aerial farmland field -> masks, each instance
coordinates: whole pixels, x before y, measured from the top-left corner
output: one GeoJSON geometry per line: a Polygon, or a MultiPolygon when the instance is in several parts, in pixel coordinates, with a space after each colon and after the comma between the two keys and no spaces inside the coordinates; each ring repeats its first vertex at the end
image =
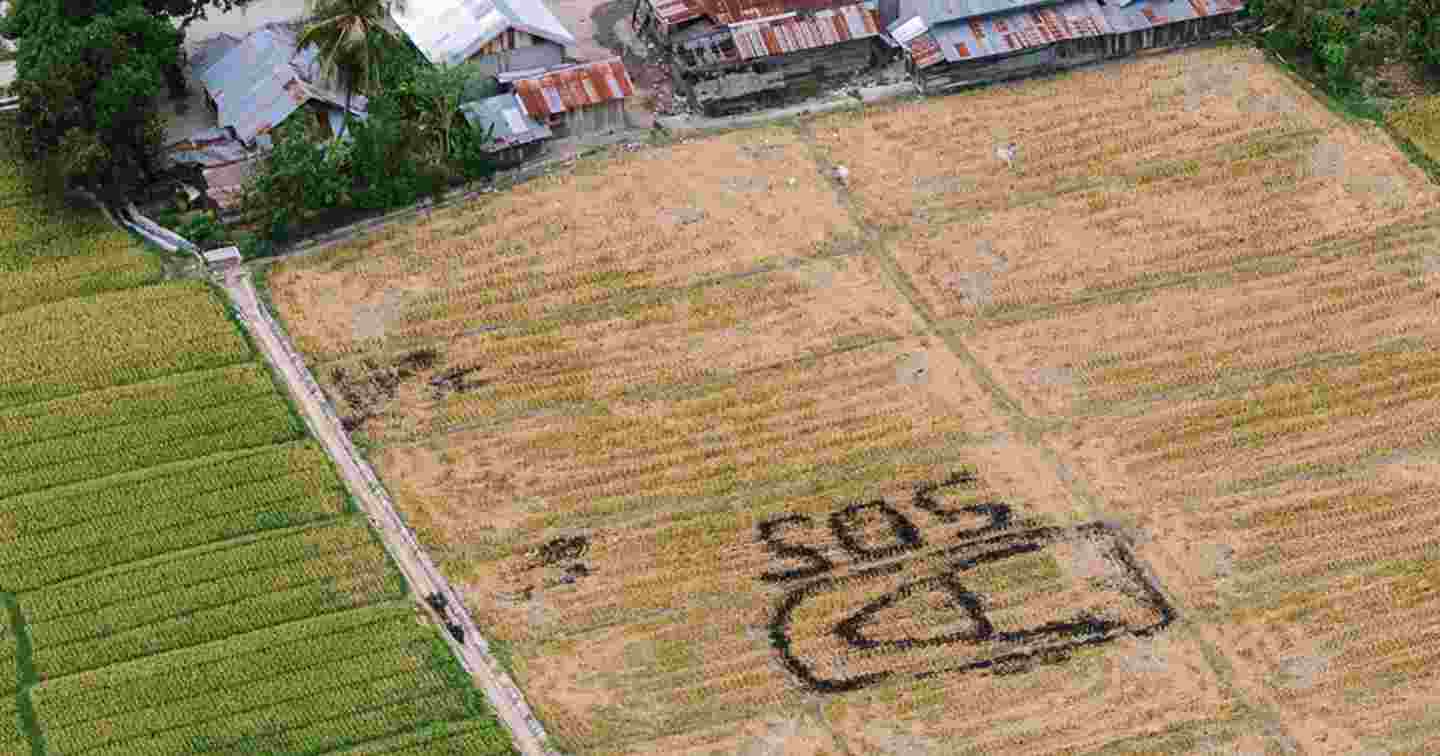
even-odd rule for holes
{"type": "Polygon", "coordinates": [[[428,219],[278,264],[268,278],[279,312],[412,523],[501,649],[551,733],[573,753],[857,754],[938,753],[1421,753],[1440,736],[1437,608],[1440,380],[1439,193],[1378,131],[1343,122],[1251,49],[1222,47],[1152,57],[927,101],[832,115],[599,158],[428,219]],[[1012,167],[995,155],[1009,141],[1020,146],[1012,167]]]}
{"type": "Polygon", "coordinates": [[[289,405],[213,286],[203,281],[162,281],[160,261],[96,214],[35,198],[6,164],[0,163],[0,445],[0,754],[7,756],[220,753],[512,753],[511,742],[431,622],[425,619],[363,516],[354,512],[330,462],[289,405]]]}

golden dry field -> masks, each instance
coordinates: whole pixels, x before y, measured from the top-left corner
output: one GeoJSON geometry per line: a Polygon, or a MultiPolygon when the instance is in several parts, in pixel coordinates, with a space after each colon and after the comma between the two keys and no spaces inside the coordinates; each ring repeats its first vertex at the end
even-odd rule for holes
{"type": "Polygon", "coordinates": [[[1224,47],[1163,55],[931,100],[839,114],[598,158],[422,221],[278,264],[268,277],[280,314],[431,552],[460,587],[558,743],[574,754],[849,754],[1423,753],[1440,735],[1440,566],[1434,559],[1440,488],[1440,322],[1439,192],[1375,130],[1340,121],[1251,49],[1224,47]],[[995,155],[1007,141],[1020,147],[1012,167],[995,155]]]}

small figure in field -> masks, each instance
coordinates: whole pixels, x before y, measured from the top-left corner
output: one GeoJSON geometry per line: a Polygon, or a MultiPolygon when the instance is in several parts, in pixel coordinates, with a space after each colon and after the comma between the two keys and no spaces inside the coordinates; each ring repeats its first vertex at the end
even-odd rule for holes
{"type": "Polygon", "coordinates": [[[1016,143],[1012,142],[1001,147],[997,148],[996,154],[999,159],[1006,163],[1007,167],[1013,169],[1018,147],[1016,143]]]}

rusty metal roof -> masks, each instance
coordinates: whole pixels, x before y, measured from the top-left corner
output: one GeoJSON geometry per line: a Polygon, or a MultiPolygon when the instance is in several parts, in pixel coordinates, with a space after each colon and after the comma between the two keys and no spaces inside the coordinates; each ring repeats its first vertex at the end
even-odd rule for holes
{"type": "MultiPolygon", "coordinates": [[[[903,21],[918,15],[932,28],[944,22],[1004,14],[1010,15],[1022,10],[1059,4],[1063,0],[899,0],[896,20],[903,21]]],[[[892,22],[891,18],[884,20],[887,25],[892,22]]]]}
{"type": "Polygon", "coordinates": [[[536,77],[516,80],[513,85],[527,115],[538,120],[560,113],[629,97],[634,93],[634,86],[620,58],[615,58],[550,69],[536,77]]]}
{"type": "Polygon", "coordinates": [[[706,17],[720,24],[736,24],[779,16],[789,13],[813,12],[834,9],[853,3],[855,0],[648,0],[662,26],[672,27],[697,18],[706,17]]]}
{"type": "Polygon", "coordinates": [[[207,187],[207,193],[222,210],[228,210],[238,205],[243,198],[245,184],[260,166],[260,161],[252,159],[204,170],[203,174],[207,187]]]}
{"type": "Polygon", "coordinates": [[[187,138],[166,146],[164,156],[171,162],[198,165],[204,168],[209,168],[225,165],[249,158],[253,154],[248,150],[224,128],[211,128],[198,131],[187,138]]]}
{"type": "MultiPolygon", "coordinates": [[[[1071,0],[1056,6],[1027,9],[988,17],[964,19],[929,25],[928,29],[911,38],[906,46],[917,66],[923,68],[943,62],[959,62],[1000,56],[1046,46],[1066,40],[1130,32],[1194,19],[1240,11],[1244,0],[1135,0],[1126,6],[1102,5],[1093,0],[1071,0]]],[[[893,34],[911,19],[902,16],[890,29],[893,34]]]]}
{"type": "Polygon", "coordinates": [[[741,59],[750,59],[790,53],[802,50],[823,47],[879,34],[877,2],[871,1],[822,10],[805,16],[789,13],[777,18],[734,24],[728,28],[741,59]]]}
{"type": "Polygon", "coordinates": [[[1168,24],[1237,12],[1243,8],[1244,0],[1137,0],[1123,7],[1107,4],[1100,9],[1110,26],[1116,33],[1136,31],[1168,24]]]}
{"type": "Polygon", "coordinates": [[[1010,54],[1033,48],[1045,47],[1065,40],[1096,36],[1109,32],[1109,28],[1098,4],[1092,0],[1076,0],[1058,6],[1024,10],[995,16],[932,25],[930,35],[947,62],[956,62],[1010,54]]]}

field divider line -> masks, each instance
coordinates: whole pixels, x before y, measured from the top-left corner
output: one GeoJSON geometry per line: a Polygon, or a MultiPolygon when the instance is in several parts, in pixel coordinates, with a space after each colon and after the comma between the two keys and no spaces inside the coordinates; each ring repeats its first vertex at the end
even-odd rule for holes
{"type": "MultiPolygon", "coordinates": [[[[832,184],[838,202],[846,210],[866,247],[866,254],[878,264],[885,278],[933,335],[970,370],[981,387],[1009,418],[1012,429],[1054,469],[1057,478],[1087,518],[1099,518],[1103,508],[1099,497],[1065,463],[1056,450],[1042,439],[1048,424],[1042,419],[1029,416],[1018,401],[1010,395],[973,353],[959,340],[962,330],[941,322],[926,304],[907,274],[885,246],[890,240],[864,220],[854,202],[848,184],[835,179],[835,165],[816,143],[813,128],[802,120],[794,129],[807,147],[821,179],[832,184]]],[[[1293,741],[1281,719],[1278,707],[1269,697],[1259,702],[1241,694],[1234,681],[1234,672],[1225,653],[1203,635],[1194,624],[1178,623],[1171,631],[1180,633],[1197,644],[1225,694],[1250,716],[1261,722],[1267,731],[1277,732],[1293,741]]],[[[1173,570],[1177,567],[1174,558],[1161,548],[1157,553],[1173,570]]],[[[1167,591],[1166,598],[1184,615],[1186,607],[1167,591]]]]}
{"type": "Polygon", "coordinates": [[[390,496],[368,462],[359,453],[342,427],[335,410],[287,335],[257,295],[249,272],[243,270],[226,275],[222,286],[238,310],[240,320],[253,336],[265,359],[279,372],[300,408],[305,424],[336,464],[343,481],[369,517],[375,531],[414,592],[413,600],[442,625],[446,619],[456,620],[465,633],[463,643],[444,631],[440,634],[465,669],[478,683],[501,721],[506,725],[519,752],[528,756],[554,756],[557,752],[548,745],[548,736],[510,675],[503,670],[458,594],[438,569],[398,512],[390,496]],[[423,598],[434,592],[446,598],[449,612],[440,616],[423,598]]]}

